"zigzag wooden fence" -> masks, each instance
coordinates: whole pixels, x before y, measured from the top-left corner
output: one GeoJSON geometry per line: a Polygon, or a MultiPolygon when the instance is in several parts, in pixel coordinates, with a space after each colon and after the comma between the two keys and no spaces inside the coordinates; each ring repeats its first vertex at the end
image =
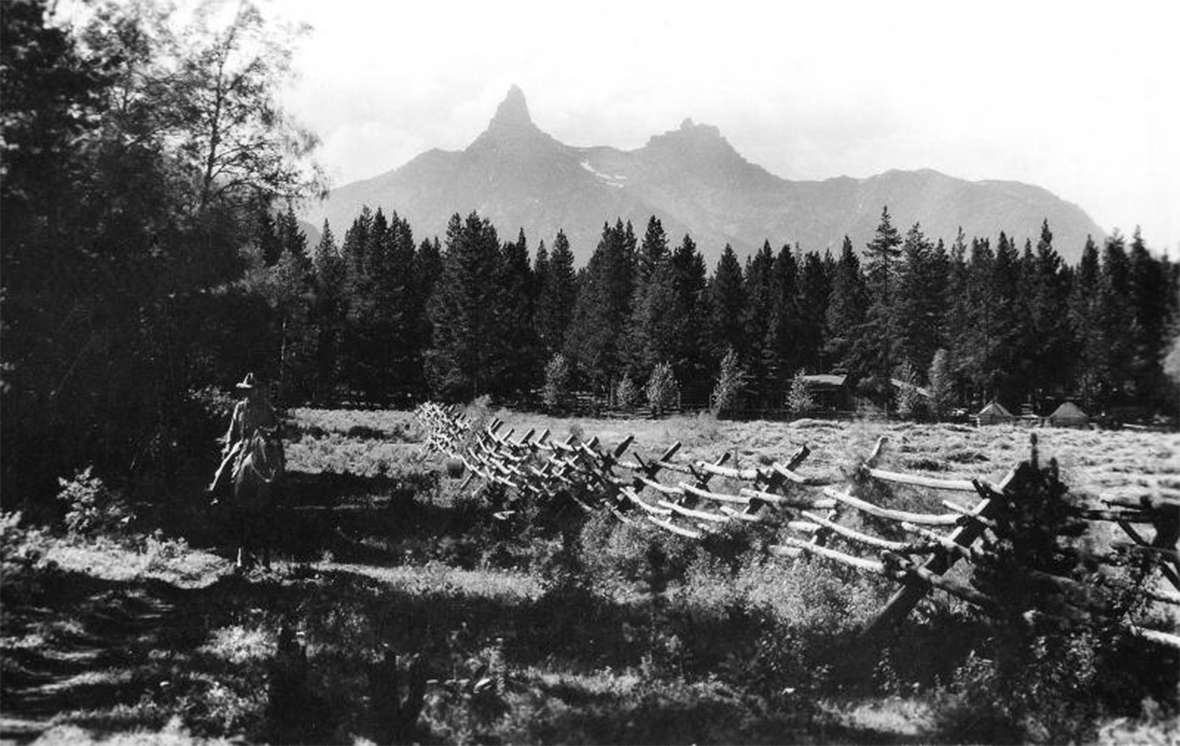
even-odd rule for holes
{"type": "MultiPolygon", "coordinates": [[[[497,419],[478,429],[455,408],[426,403],[415,414],[429,430],[428,447],[462,462],[467,473],[461,490],[477,479],[503,488],[514,499],[569,499],[587,513],[606,509],[622,522],[647,526],[693,540],[701,540],[730,523],[765,524],[788,535],[768,547],[772,554],[787,557],[810,555],[889,578],[902,586],[865,629],[871,635],[900,621],[934,587],[992,614],[998,602],[969,583],[946,574],[956,563],[984,564],[991,558],[984,540],[989,531],[994,538],[1019,519],[1020,501],[1039,488],[1046,472],[1057,485],[1055,462],[1045,471],[1039,467],[1034,434],[1029,458],[996,483],[978,479],[951,480],[889,471],[877,467],[887,440],[882,436],[845,485],[798,472],[811,452],[804,445],[784,461],[741,468],[728,464],[729,452],[713,460],[675,461],[681,443],[675,443],[654,458],[645,458],[633,449],[632,435],[610,448],[595,438],[583,442],[572,435],[560,441],[534,430],[517,437],[497,419]],[[947,513],[927,513],[899,510],[874,503],[871,496],[892,485],[975,498],[973,505],[946,499],[940,501],[947,513]],[[842,519],[857,514],[899,538],[888,538],[848,526],[842,519]],[[710,483],[718,477],[743,485],[736,491],[720,491],[710,483]],[[857,555],[828,546],[837,537],[857,555]]],[[[1071,506],[1071,515],[1082,520],[1116,522],[1132,540],[1120,549],[1138,555],[1180,590],[1180,559],[1175,546],[1180,527],[1180,497],[1165,495],[1140,500],[1110,499],[1101,506],[1071,506]],[[1135,526],[1153,527],[1156,535],[1148,540],[1135,526]]],[[[1073,578],[1033,571],[1035,580],[1074,601],[1056,613],[1070,619],[1094,609],[1093,590],[1073,578]]],[[[1133,591],[1146,603],[1180,606],[1180,593],[1154,589],[1149,574],[1133,591]]],[[[1180,649],[1180,635],[1125,625],[1130,633],[1180,649]]],[[[1087,560],[1114,564],[1116,555],[1088,555],[1087,560]]]]}

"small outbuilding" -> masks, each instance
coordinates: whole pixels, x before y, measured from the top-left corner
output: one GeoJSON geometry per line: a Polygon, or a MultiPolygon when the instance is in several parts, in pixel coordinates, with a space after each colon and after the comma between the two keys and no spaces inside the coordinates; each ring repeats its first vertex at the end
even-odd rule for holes
{"type": "Polygon", "coordinates": [[[976,416],[977,425],[1011,424],[1015,420],[1014,416],[1001,404],[997,401],[993,400],[982,409],[976,416]]]}
{"type": "Polygon", "coordinates": [[[1057,427],[1067,427],[1088,428],[1090,423],[1089,416],[1075,404],[1067,401],[1062,404],[1051,414],[1047,418],[1049,425],[1057,427]]]}

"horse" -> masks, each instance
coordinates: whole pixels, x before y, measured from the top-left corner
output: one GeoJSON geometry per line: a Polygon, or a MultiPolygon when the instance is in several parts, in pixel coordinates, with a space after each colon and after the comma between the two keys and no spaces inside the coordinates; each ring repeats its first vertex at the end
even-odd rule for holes
{"type": "Polygon", "coordinates": [[[232,509],[238,533],[238,545],[236,565],[239,570],[250,560],[251,544],[261,543],[264,567],[270,568],[270,549],[277,496],[285,471],[285,459],[279,426],[255,428],[244,447],[233,478],[232,491],[232,509]]]}

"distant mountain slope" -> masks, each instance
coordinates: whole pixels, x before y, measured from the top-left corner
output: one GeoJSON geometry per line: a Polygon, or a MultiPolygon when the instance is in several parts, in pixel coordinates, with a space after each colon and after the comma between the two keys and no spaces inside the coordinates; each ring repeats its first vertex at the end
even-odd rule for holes
{"type": "Polygon", "coordinates": [[[522,91],[514,85],[486,129],[464,151],[429,150],[403,166],[373,178],[344,185],[307,210],[305,218],[318,228],[327,217],[339,241],[363,205],[397,212],[409,220],[418,238],[443,234],[449,215],[475,210],[492,221],[508,240],[523,226],[532,246],[564,229],[580,262],[585,262],[596,245],[604,221],[631,220],[640,235],[649,215],[658,215],[674,242],[689,231],[711,264],[727,242],[744,255],[769,239],[774,246],[796,241],[805,249],[837,248],[847,233],[859,250],[871,237],[886,204],[902,231],[919,220],[928,235],[951,241],[960,225],[969,236],[996,236],[1003,229],[1022,243],[1025,237],[1037,238],[1042,220],[1048,218],[1058,250],[1071,261],[1080,254],[1087,233],[1101,239],[1103,232],[1084,211],[1039,187],[1008,181],[963,181],[932,170],[891,171],[864,179],[842,177],[818,181],[787,181],[744,159],[715,128],[685,120],[678,129],[654,136],[640,149],[624,151],[608,147],[581,148],[563,145],[533,124],[522,91]]]}

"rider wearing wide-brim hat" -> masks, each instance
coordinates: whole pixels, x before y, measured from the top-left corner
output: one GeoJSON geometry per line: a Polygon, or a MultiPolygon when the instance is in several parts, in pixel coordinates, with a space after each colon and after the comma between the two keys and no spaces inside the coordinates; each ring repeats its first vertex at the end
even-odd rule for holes
{"type": "Polygon", "coordinates": [[[247,439],[259,428],[274,428],[280,423],[267,394],[266,388],[256,380],[254,375],[251,371],[234,388],[245,396],[234,407],[229,426],[223,440],[222,461],[207,491],[215,492],[219,489],[227,474],[232,472],[228,467],[231,463],[235,463],[247,439]]]}

